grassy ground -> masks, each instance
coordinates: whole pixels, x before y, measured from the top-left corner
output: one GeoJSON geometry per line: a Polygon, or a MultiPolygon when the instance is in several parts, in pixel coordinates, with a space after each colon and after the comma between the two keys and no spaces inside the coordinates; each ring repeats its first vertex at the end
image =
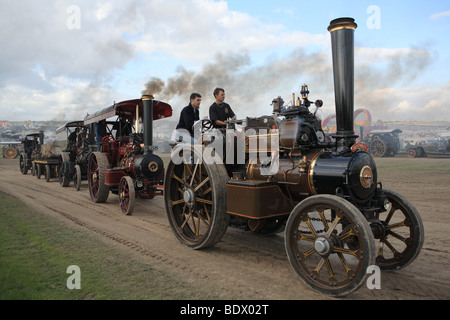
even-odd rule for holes
{"type": "Polygon", "coordinates": [[[375,158],[375,160],[378,170],[386,173],[409,172],[418,172],[441,173],[450,173],[450,159],[428,158],[423,158],[393,157],[389,158],[388,157],[384,158],[375,158]]]}
{"type": "Polygon", "coordinates": [[[87,232],[69,228],[61,222],[33,211],[17,200],[0,193],[0,300],[27,300],[110,299],[157,299],[161,300],[184,299],[217,299],[216,294],[205,288],[200,289],[179,279],[175,274],[160,270],[130,254],[126,253],[98,240],[87,232]],[[79,265],[81,274],[81,289],[68,290],[66,283],[68,278],[73,274],[67,272],[67,268],[72,265],[79,265]]]}

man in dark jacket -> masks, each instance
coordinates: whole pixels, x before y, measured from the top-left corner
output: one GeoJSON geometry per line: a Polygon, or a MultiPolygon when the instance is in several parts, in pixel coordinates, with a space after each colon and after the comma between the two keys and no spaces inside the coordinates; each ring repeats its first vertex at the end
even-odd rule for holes
{"type": "Polygon", "coordinates": [[[199,109],[201,101],[201,95],[197,93],[192,93],[190,97],[190,102],[188,106],[184,107],[181,112],[179,122],[176,127],[176,129],[183,129],[188,130],[192,138],[194,136],[193,125],[195,121],[199,120],[199,109]]]}

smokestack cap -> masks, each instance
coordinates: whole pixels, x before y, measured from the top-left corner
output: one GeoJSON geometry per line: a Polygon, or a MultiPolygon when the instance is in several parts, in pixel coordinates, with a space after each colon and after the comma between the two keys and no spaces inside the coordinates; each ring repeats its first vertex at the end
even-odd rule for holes
{"type": "Polygon", "coordinates": [[[142,100],[154,100],[154,99],[153,95],[145,94],[146,95],[142,95],[142,100]]]}
{"type": "Polygon", "coordinates": [[[329,27],[326,29],[330,32],[341,29],[353,29],[353,30],[357,28],[357,24],[353,21],[356,21],[352,18],[339,18],[331,21],[329,27]]]}

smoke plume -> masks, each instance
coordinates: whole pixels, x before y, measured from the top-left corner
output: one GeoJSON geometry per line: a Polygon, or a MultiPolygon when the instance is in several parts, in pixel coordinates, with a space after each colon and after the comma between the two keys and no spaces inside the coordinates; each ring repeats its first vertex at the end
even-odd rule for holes
{"type": "MultiPolygon", "coordinates": [[[[197,92],[202,95],[203,116],[206,116],[209,105],[214,102],[213,91],[216,87],[224,88],[226,93],[226,102],[230,104],[238,118],[268,114],[272,112],[270,104],[273,98],[282,96],[286,104],[290,103],[293,91],[298,96],[302,84],[309,84],[311,100],[320,99],[324,100],[324,107],[317,113],[322,116],[334,113],[334,94],[331,55],[327,52],[320,52],[309,54],[305,53],[301,48],[280,59],[269,59],[261,66],[253,66],[248,53],[219,53],[212,62],[206,64],[198,71],[189,70],[182,66],[177,67],[175,76],[165,80],[153,77],[145,85],[142,94],[152,94],[157,100],[170,101],[177,97],[187,103],[191,93],[197,92]]],[[[367,108],[378,118],[389,119],[389,112],[390,108],[396,107],[388,97],[379,95],[377,91],[397,85],[406,85],[411,81],[417,78],[430,64],[432,60],[431,54],[426,50],[405,49],[393,50],[388,52],[367,50],[357,47],[355,57],[355,108],[367,108]],[[359,54],[364,61],[358,60],[359,54]]]]}
{"type": "Polygon", "coordinates": [[[271,110],[270,105],[272,99],[280,95],[289,97],[294,89],[298,92],[303,82],[313,80],[318,85],[330,89],[332,77],[330,63],[326,62],[327,57],[322,54],[315,54],[307,55],[301,50],[296,50],[283,59],[276,59],[268,60],[263,66],[252,66],[248,53],[241,53],[217,54],[214,61],[205,65],[197,72],[189,70],[181,66],[177,67],[175,76],[164,81],[156,77],[151,78],[145,85],[142,94],[151,94],[158,100],[169,101],[178,96],[187,100],[191,93],[198,92],[203,96],[203,105],[214,101],[213,92],[216,87],[224,88],[226,93],[226,100],[232,107],[238,117],[254,116],[265,114],[271,110]],[[262,110],[261,105],[266,106],[265,110],[262,110]]]}

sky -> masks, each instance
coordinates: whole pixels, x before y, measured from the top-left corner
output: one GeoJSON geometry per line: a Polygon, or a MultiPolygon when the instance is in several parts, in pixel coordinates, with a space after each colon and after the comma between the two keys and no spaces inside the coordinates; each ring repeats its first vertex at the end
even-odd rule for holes
{"type": "Polygon", "coordinates": [[[272,114],[272,99],[281,96],[288,105],[294,93],[298,96],[302,84],[308,84],[311,100],[322,99],[324,104],[317,114],[323,118],[335,112],[330,36],[327,27],[332,19],[351,16],[359,26],[355,31],[355,110],[361,108],[369,110],[373,120],[392,121],[450,121],[450,36],[450,2],[446,0],[413,1],[355,0],[332,0],[314,1],[292,0],[230,0],[226,1],[200,0],[107,0],[99,1],[77,0],[0,0],[0,119],[9,121],[78,120],[115,102],[139,98],[144,90],[151,90],[156,99],[170,103],[177,119],[183,107],[188,104],[190,93],[197,92],[202,95],[200,117],[205,117],[212,102],[214,87],[225,88],[226,100],[240,119],[272,114]]]}

